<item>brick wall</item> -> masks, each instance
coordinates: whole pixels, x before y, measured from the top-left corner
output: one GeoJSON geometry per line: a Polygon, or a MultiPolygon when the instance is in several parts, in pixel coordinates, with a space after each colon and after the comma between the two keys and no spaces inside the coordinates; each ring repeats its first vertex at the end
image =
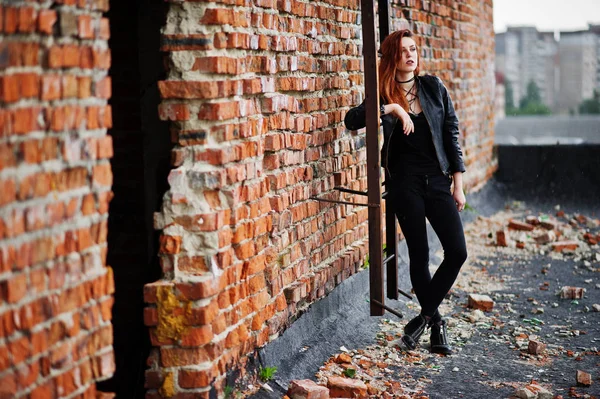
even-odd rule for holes
{"type": "MultiPolygon", "coordinates": [[[[155,228],[162,231],[159,255],[164,278],[145,287],[145,318],[153,345],[146,377],[149,398],[169,397],[186,398],[209,397],[210,390],[223,390],[227,370],[243,367],[249,353],[275,338],[314,301],[320,299],[361,267],[367,247],[367,208],[316,202],[308,197],[343,199],[332,187],[339,185],[366,191],[366,160],[364,132],[346,132],[342,122],[345,112],[363,99],[362,52],[359,1],[339,0],[318,3],[289,0],[223,0],[218,2],[172,1],[162,39],[167,58],[168,78],[158,83],[163,100],[158,110],[162,119],[171,121],[172,137],[176,145],[172,153],[173,168],[161,211],[155,214],[155,228]]],[[[426,71],[440,75],[452,93],[461,122],[467,167],[466,184],[471,188],[481,185],[497,167],[492,155],[494,98],[492,0],[441,2],[411,0],[394,3],[394,28],[409,27],[423,37],[422,48],[426,71]]]]}
{"type": "Polygon", "coordinates": [[[110,377],[114,371],[113,340],[111,317],[113,285],[112,271],[106,264],[107,211],[111,196],[112,173],[109,161],[113,153],[111,137],[106,135],[112,119],[107,100],[111,95],[111,80],[106,75],[112,59],[107,44],[109,36],[109,21],[101,15],[109,6],[106,0],[63,0],[42,2],[20,1],[3,2],[0,6],[0,164],[0,291],[0,398],[93,398],[105,396],[96,391],[95,382],[110,377]]]}

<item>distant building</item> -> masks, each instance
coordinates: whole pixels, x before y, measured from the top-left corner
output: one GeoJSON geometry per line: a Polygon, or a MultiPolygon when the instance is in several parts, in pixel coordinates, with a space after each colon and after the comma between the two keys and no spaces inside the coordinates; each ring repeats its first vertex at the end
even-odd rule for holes
{"type": "Polygon", "coordinates": [[[594,89],[597,89],[600,81],[598,56],[599,52],[599,35],[590,30],[585,31],[567,32],[561,32],[559,44],[560,74],[560,95],[558,99],[558,111],[562,113],[571,112],[576,112],[580,103],[586,99],[592,98],[594,89]]]}
{"type": "Polygon", "coordinates": [[[518,107],[521,99],[525,96],[528,84],[533,81],[538,85],[543,102],[553,110],[556,106],[556,97],[558,86],[558,75],[559,71],[558,56],[558,44],[552,32],[538,32],[535,27],[524,26],[522,27],[509,27],[505,33],[496,34],[496,71],[501,73],[504,77],[507,85],[510,84],[513,94],[513,104],[518,107]]]}

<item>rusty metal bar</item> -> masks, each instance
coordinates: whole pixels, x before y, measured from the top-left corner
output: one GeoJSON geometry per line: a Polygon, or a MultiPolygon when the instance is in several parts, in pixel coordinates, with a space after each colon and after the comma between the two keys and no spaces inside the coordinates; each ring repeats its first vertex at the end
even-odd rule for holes
{"type": "Polygon", "coordinates": [[[366,192],[359,191],[345,188],[340,186],[337,186],[333,189],[342,192],[348,193],[365,196],[368,196],[368,193],[366,192]]]}
{"type": "Polygon", "coordinates": [[[341,204],[359,206],[367,206],[371,208],[379,208],[380,204],[361,203],[357,203],[353,202],[336,200],[323,199],[315,197],[309,197],[309,200],[310,199],[322,202],[334,203],[341,204]]]}
{"type": "Polygon", "coordinates": [[[398,292],[406,297],[411,300],[414,298],[409,294],[402,290],[398,289],[398,292]]]}
{"type": "Polygon", "coordinates": [[[385,214],[386,230],[386,253],[388,257],[392,257],[389,262],[385,263],[386,267],[387,287],[387,297],[393,299],[398,299],[398,259],[397,255],[398,241],[398,234],[395,213],[393,209],[392,201],[386,201],[386,210],[385,214]]]}
{"type": "MultiPolygon", "coordinates": [[[[361,0],[362,27],[364,62],[365,92],[366,130],[367,156],[367,168],[368,200],[369,204],[381,204],[381,183],[379,143],[379,126],[380,128],[378,77],[377,64],[377,46],[375,12],[375,5],[373,0],[361,0]]],[[[370,265],[369,270],[370,292],[370,315],[375,316],[380,316],[384,314],[383,279],[384,281],[382,262],[383,255],[382,240],[382,212],[381,207],[370,207],[368,211],[369,239],[369,249],[370,265]]]]}
{"type": "MultiPolygon", "coordinates": [[[[394,309],[389,307],[383,303],[380,302],[376,300],[371,300],[371,304],[382,309],[384,309],[400,318],[404,318],[403,317],[402,313],[399,312],[394,309]]],[[[383,314],[383,310],[381,313],[383,314]]]]}

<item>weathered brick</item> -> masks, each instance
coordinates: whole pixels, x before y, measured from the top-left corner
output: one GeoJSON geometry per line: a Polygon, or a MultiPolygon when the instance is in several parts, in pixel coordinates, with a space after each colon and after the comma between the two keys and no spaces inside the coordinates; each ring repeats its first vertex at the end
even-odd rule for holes
{"type": "Polygon", "coordinates": [[[583,298],[583,296],[586,290],[585,288],[569,286],[563,286],[560,291],[559,294],[561,298],[568,299],[579,299],[583,298]]]}
{"type": "Polygon", "coordinates": [[[329,390],[327,387],[317,384],[311,380],[291,380],[288,386],[287,395],[292,398],[299,399],[329,399],[329,390]]]}
{"type": "Polygon", "coordinates": [[[592,379],[590,374],[586,372],[581,370],[577,370],[576,373],[576,380],[578,385],[585,386],[591,386],[592,384],[592,379]]]}
{"type": "Polygon", "coordinates": [[[368,397],[367,388],[364,382],[357,380],[347,378],[332,376],[328,378],[327,385],[329,389],[329,397],[335,397],[342,398],[347,397],[364,398],[368,397]]]}
{"type": "Polygon", "coordinates": [[[491,311],[494,306],[494,302],[489,296],[485,295],[473,294],[469,294],[468,301],[468,306],[475,309],[479,309],[485,311],[491,311]]]}

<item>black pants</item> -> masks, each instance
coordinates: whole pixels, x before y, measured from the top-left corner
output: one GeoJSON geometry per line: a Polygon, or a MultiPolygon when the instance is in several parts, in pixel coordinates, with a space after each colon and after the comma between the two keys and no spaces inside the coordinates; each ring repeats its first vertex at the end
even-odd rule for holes
{"type": "Polygon", "coordinates": [[[392,178],[392,186],[389,190],[391,205],[397,217],[408,246],[410,262],[410,275],[413,288],[421,306],[423,315],[435,318],[440,317],[437,309],[454,283],[461,267],[467,258],[467,252],[462,223],[453,198],[451,194],[451,180],[445,176],[440,174],[431,176],[401,176],[392,178]],[[426,217],[429,221],[441,242],[444,252],[444,259],[432,278],[429,269],[429,254],[428,239],[426,229],[426,217]]]}

